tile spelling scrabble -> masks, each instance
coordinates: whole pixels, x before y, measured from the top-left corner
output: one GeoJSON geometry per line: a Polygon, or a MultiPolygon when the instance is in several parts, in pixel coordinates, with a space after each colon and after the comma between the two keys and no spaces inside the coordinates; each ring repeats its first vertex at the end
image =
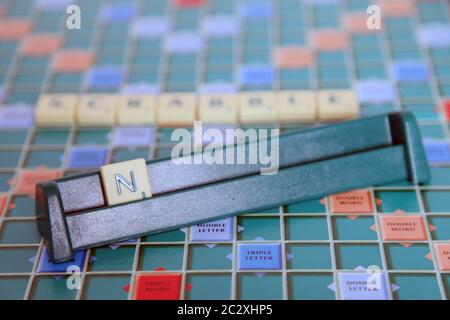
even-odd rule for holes
{"type": "MultiPolygon", "coordinates": [[[[262,90],[247,92],[237,92],[234,85],[219,83],[201,85],[198,94],[190,93],[167,93],[159,94],[156,87],[143,84],[136,86],[124,86],[122,94],[45,94],[40,97],[36,111],[36,125],[43,127],[65,127],[73,125],[86,126],[131,126],[158,125],[163,127],[184,126],[191,126],[197,119],[209,124],[265,124],[274,122],[285,123],[313,123],[318,120],[325,122],[356,118],[359,114],[359,107],[355,92],[351,90],[322,90],[318,92],[310,90],[287,90],[276,92],[262,90]]],[[[255,88],[264,87],[264,81],[272,82],[272,74],[267,68],[257,65],[242,69],[243,83],[255,88]]],[[[389,88],[375,82],[376,90],[385,90],[374,98],[373,93],[363,93],[372,90],[369,86],[359,88],[358,94],[362,103],[368,100],[372,102],[389,100],[389,88]]],[[[111,75],[105,75],[111,81],[111,75]]]]}

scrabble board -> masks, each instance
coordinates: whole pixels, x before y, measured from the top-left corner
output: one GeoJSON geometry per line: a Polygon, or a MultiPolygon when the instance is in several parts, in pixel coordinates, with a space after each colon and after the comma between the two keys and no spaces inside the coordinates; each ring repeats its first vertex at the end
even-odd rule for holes
{"type": "Polygon", "coordinates": [[[175,0],[171,1],[139,0],[0,0],[0,299],[392,299],[449,299],[450,291],[450,4],[446,0],[175,0]],[[210,121],[212,127],[244,127],[279,128],[282,132],[311,127],[349,117],[361,117],[398,110],[412,111],[419,123],[432,173],[431,182],[421,186],[403,182],[364,189],[217,221],[78,252],[73,262],[52,265],[36,227],[33,196],[35,182],[96,170],[104,164],[138,158],[157,159],[171,155],[171,132],[196,120],[210,121]],[[145,97],[158,116],[141,117],[120,111],[121,102],[131,95],[145,97]],[[310,104],[313,110],[283,108],[286,92],[297,94],[310,104]],[[213,113],[203,103],[209,94],[221,98],[234,111],[213,113]],[[381,9],[381,29],[367,29],[368,8],[381,9]],[[251,95],[271,106],[267,112],[254,112],[244,100],[251,95]],[[176,112],[164,107],[175,94],[185,108],[176,112]],[[67,28],[77,7],[81,12],[80,29],[67,28]],[[63,112],[52,111],[49,101],[57,95],[63,112]],[[89,108],[92,97],[108,102],[93,111],[89,108]],[[326,103],[329,95],[340,97],[341,105],[326,103]]]}

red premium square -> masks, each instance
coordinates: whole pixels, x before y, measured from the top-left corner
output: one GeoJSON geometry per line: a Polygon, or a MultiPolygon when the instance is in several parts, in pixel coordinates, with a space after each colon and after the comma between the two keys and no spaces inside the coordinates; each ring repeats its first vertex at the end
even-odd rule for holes
{"type": "Polygon", "coordinates": [[[196,7],[201,6],[205,4],[205,0],[174,0],[175,5],[179,6],[180,7],[196,7]]]}
{"type": "Polygon", "coordinates": [[[53,180],[59,178],[60,174],[59,170],[53,170],[41,167],[34,169],[22,169],[19,174],[15,189],[15,193],[26,194],[30,196],[35,196],[35,185],[40,182],[49,180],[53,180]]]}
{"type": "Polygon", "coordinates": [[[7,199],[7,195],[6,194],[2,195],[0,193],[0,217],[1,215],[2,217],[3,211],[5,208],[7,199]]]}
{"type": "Polygon", "coordinates": [[[446,120],[450,122],[450,100],[447,100],[443,102],[443,106],[444,112],[446,119],[446,120]]]}
{"type": "Polygon", "coordinates": [[[181,278],[181,274],[142,274],[136,276],[135,300],[180,300],[181,278]]]}

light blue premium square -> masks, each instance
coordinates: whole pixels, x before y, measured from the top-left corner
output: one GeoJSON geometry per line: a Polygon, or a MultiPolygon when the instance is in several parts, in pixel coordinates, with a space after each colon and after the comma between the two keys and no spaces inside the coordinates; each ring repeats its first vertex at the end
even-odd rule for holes
{"type": "Polygon", "coordinates": [[[231,241],[233,237],[233,218],[228,218],[199,224],[190,227],[190,240],[193,241],[203,242],[218,241],[231,241]]]}
{"type": "Polygon", "coordinates": [[[276,270],[282,268],[281,257],[281,244],[277,243],[271,244],[238,244],[237,250],[238,262],[238,269],[243,270],[262,269],[260,270],[268,269],[268,270],[272,269],[276,270]]]}
{"type": "Polygon", "coordinates": [[[386,286],[386,279],[384,273],[348,272],[340,272],[338,275],[339,289],[342,300],[385,300],[389,299],[388,292],[386,286]]]}

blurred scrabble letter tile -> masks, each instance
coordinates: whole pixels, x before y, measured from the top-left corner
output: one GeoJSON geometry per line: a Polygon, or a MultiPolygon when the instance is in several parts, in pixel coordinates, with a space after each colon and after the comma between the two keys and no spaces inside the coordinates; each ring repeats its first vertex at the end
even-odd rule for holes
{"type": "Polygon", "coordinates": [[[237,122],[237,100],[235,95],[231,94],[223,94],[219,95],[211,94],[203,94],[200,96],[199,109],[199,116],[200,120],[207,123],[216,124],[233,124],[237,122]]]}
{"type": "Polygon", "coordinates": [[[373,209],[370,191],[368,190],[355,190],[353,191],[347,192],[334,195],[330,196],[331,210],[332,213],[361,213],[359,214],[368,213],[372,213],[373,209]]]}
{"type": "Polygon", "coordinates": [[[59,95],[45,94],[40,97],[37,105],[36,114],[36,124],[39,126],[71,126],[75,121],[75,112],[77,105],[78,101],[78,97],[75,95],[59,95]]]}
{"type": "Polygon", "coordinates": [[[195,94],[179,93],[170,93],[165,94],[160,94],[158,101],[158,111],[157,109],[158,124],[161,126],[192,126],[194,121],[196,120],[196,103],[197,103],[195,94]]]}
{"type": "Polygon", "coordinates": [[[150,183],[148,179],[147,170],[145,159],[142,158],[133,160],[106,165],[105,165],[100,168],[100,174],[106,199],[108,205],[112,205],[129,202],[151,197],[150,183]]]}
{"type": "Polygon", "coordinates": [[[319,92],[318,100],[319,116],[319,120],[324,122],[328,121],[341,120],[349,119],[357,117],[359,113],[359,108],[356,95],[353,91],[349,90],[323,90],[319,92]]]}
{"type": "Polygon", "coordinates": [[[149,125],[154,124],[156,115],[156,100],[155,96],[151,95],[123,95],[120,99],[117,112],[117,116],[118,124],[123,126],[132,125],[149,125]]]}
{"type": "Polygon", "coordinates": [[[316,121],[317,115],[317,107],[316,94],[312,91],[282,91],[277,94],[277,99],[278,113],[279,121],[284,123],[295,122],[301,122],[310,123],[316,121]]]}
{"type": "Polygon", "coordinates": [[[426,234],[424,222],[422,217],[418,215],[395,215],[383,215],[380,217],[381,227],[381,231],[383,240],[394,241],[423,241],[427,240],[427,234],[426,234]]]}
{"type": "Polygon", "coordinates": [[[277,117],[276,98],[274,93],[270,92],[248,92],[244,93],[240,93],[239,96],[240,101],[239,102],[240,107],[239,114],[241,123],[245,124],[258,123],[271,123],[277,121],[277,117]]]}
{"type": "Polygon", "coordinates": [[[134,296],[135,300],[180,300],[181,280],[181,274],[138,274],[136,277],[136,282],[134,296]]]}
{"type": "Polygon", "coordinates": [[[253,269],[281,269],[281,243],[265,243],[263,244],[238,244],[237,250],[238,264],[238,270],[253,269]]]}
{"type": "Polygon", "coordinates": [[[450,271],[450,242],[446,242],[448,243],[434,243],[435,251],[439,267],[441,271],[450,271]]]}
{"type": "Polygon", "coordinates": [[[116,113],[116,107],[119,100],[118,96],[114,95],[84,95],[81,96],[77,112],[77,123],[81,126],[111,126],[115,125],[116,113]]]}

